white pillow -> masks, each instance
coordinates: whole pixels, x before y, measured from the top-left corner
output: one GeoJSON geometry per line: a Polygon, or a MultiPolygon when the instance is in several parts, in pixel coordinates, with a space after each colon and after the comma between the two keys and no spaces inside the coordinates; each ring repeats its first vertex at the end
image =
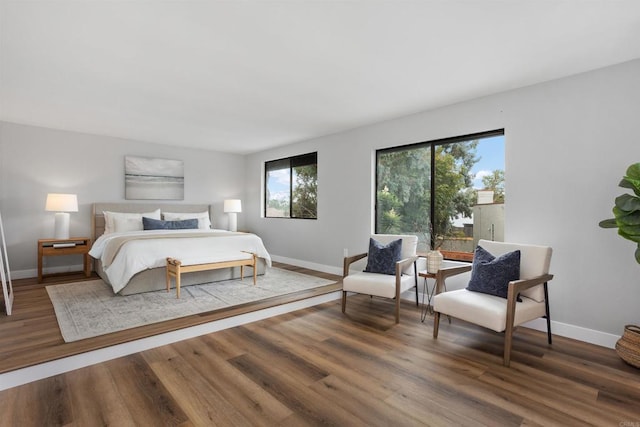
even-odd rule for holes
{"type": "Polygon", "coordinates": [[[169,221],[191,219],[198,219],[198,229],[211,229],[211,223],[208,210],[204,212],[196,213],[178,213],[162,212],[163,219],[169,221]]]}
{"type": "Polygon", "coordinates": [[[143,231],[143,223],[141,219],[135,218],[129,218],[118,217],[114,218],[114,225],[115,223],[114,232],[143,231]]]}
{"type": "Polygon", "coordinates": [[[143,230],[142,217],[148,217],[154,219],[160,220],[160,209],[156,209],[155,211],[144,213],[124,213],[107,211],[103,211],[105,222],[105,229],[104,234],[107,234],[119,231],[128,231],[127,229],[134,226],[131,224],[125,225],[124,220],[130,219],[139,221],[139,228],[134,228],[137,230],[143,230]],[[115,223],[116,219],[120,219],[120,224],[123,229],[119,230],[115,223]]]}

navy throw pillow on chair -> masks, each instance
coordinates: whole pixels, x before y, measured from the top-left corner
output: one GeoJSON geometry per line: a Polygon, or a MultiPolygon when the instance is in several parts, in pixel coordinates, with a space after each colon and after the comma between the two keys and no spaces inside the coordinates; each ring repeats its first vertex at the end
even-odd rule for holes
{"type": "Polygon", "coordinates": [[[395,263],[401,260],[402,239],[395,240],[385,245],[370,237],[367,265],[364,272],[385,274],[390,275],[395,275],[395,263]]]}
{"type": "Polygon", "coordinates": [[[520,259],[521,255],[520,250],[513,251],[502,255],[497,258],[480,246],[477,246],[474,254],[471,278],[466,289],[472,291],[495,295],[503,298],[507,298],[509,282],[520,278],[520,259]]]}

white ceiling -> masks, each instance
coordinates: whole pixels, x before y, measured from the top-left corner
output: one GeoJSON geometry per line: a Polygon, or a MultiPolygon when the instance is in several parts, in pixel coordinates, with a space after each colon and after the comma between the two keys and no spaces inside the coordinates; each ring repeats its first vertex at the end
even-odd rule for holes
{"type": "Polygon", "coordinates": [[[319,136],[634,59],[640,57],[640,0],[462,0],[240,1],[57,1],[0,1],[0,120],[158,143],[238,153],[248,153],[319,136]]]}

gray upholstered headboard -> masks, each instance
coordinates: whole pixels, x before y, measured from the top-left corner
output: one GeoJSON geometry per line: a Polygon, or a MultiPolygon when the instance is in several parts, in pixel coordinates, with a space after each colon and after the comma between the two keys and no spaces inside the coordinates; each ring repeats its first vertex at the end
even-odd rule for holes
{"type": "Polygon", "coordinates": [[[213,222],[213,216],[212,205],[206,204],[188,204],[166,203],[145,203],[123,202],[105,203],[102,202],[93,204],[92,217],[92,242],[104,233],[105,225],[105,221],[103,211],[108,211],[128,213],[142,213],[152,211],[159,208],[161,211],[172,212],[192,212],[194,213],[208,211],[212,222],[213,222]]]}

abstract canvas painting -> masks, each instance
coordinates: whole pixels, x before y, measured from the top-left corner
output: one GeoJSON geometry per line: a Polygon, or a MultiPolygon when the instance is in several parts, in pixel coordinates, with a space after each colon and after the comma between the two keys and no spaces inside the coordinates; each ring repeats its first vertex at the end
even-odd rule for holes
{"type": "Polygon", "coordinates": [[[153,200],[184,200],[184,168],[183,161],[129,156],[125,156],[125,199],[130,200],[138,200],[142,199],[153,200]]]}

